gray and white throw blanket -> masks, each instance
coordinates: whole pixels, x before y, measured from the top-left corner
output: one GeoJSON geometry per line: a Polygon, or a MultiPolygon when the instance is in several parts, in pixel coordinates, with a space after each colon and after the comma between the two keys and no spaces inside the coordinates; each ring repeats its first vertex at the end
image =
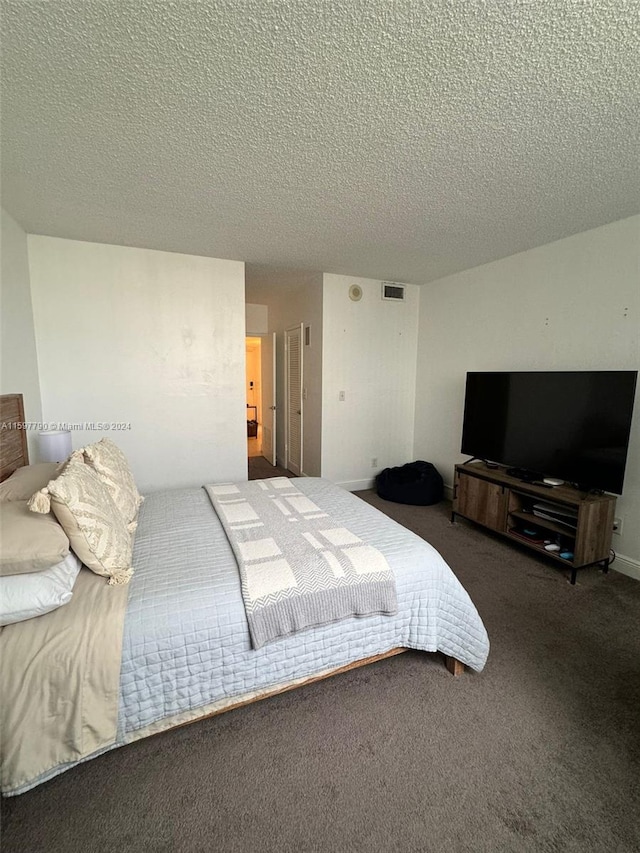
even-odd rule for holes
{"type": "Polygon", "coordinates": [[[397,611],[395,579],[382,553],[356,536],[296,488],[291,479],[280,477],[271,479],[205,486],[231,544],[239,566],[244,603],[253,647],[257,649],[271,641],[298,631],[351,617],[377,614],[394,615],[397,611]]]}

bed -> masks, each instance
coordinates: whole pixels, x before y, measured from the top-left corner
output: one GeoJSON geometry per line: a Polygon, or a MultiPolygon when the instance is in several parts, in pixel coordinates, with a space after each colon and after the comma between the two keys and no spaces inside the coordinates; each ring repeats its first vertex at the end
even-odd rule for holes
{"type": "MultiPolygon", "coordinates": [[[[112,585],[85,567],[80,568],[70,601],[52,612],[3,627],[0,637],[5,718],[2,742],[2,795],[18,795],[86,760],[139,739],[411,649],[442,654],[451,673],[458,676],[467,667],[481,672],[490,648],[485,628],[470,598],[443,559],[428,543],[348,492],[321,478],[302,478],[283,485],[323,516],[339,519],[341,529],[383,558],[394,578],[395,609],[329,620],[257,645],[249,627],[243,567],[209,489],[203,487],[150,493],[139,507],[133,541],[133,574],[129,583],[112,585]]],[[[3,479],[29,462],[22,433],[19,440],[3,441],[2,462],[3,479]]],[[[24,421],[20,398],[1,399],[3,425],[24,421]]],[[[254,487],[268,492],[278,485],[274,480],[254,487]]]]}

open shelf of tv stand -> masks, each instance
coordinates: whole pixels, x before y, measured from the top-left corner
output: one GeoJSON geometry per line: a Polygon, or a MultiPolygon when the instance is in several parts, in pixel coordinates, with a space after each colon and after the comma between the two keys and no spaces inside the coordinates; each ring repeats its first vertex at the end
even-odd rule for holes
{"type": "Polygon", "coordinates": [[[481,525],[553,561],[571,569],[571,584],[575,583],[578,569],[597,564],[607,570],[610,554],[616,499],[614,495],[586,493],[567,485],[550,488],[521,481],[506,473],[506,468],[489,468],[482,461],[455,467],[454,496],[451,519],[453,523],[458,515],[481,525]],[[559,544],[561,551],[547,551],[544,544],[559,544]],[[560,557],[559,553],[571,553],[573,557],[560,557]],[[547,513],[551,518],[540,517],[539,512],[547,513]]]}

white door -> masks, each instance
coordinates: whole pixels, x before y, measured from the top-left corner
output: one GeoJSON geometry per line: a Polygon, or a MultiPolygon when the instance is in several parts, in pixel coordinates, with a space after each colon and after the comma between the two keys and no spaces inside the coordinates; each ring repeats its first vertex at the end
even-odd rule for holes
{"type": "Polygon", "coordinates": [[[285,398],[286,404],[285,425],[286,429],[285,440],[286,469],[299,476],[302,472],[302,464],[303,418],[302,414],[303,402],[302,386],[303,374],[302,342],[303,338],[303,325],[285,330],[285,398]]]}
{"type": "Polygon", "coordinates": [[[261,362],[262,406],[262,454],[272,465],[276,466],[276,333],[262,337],[261,362]]]}

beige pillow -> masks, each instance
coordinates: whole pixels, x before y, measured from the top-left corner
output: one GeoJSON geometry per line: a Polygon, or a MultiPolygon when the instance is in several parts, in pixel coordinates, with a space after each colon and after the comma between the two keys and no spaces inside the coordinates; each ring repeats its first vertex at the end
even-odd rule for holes
{"type": "Polygon", "coordinates": [[[54,479],[62,468],[60,463],[40,463],[19,468],[6,480],[0,484],[0,502],[9,501],[28,501],[35,492],[47,486],[50,480],[54,479]]]}
{"type": "Polygon", "coordinates": [[[29,511],[27,501],[12,500],[0,503],[0,575],[10,575],[32,573],[46,570],[59,563],[69,554],[69,540],[63,529],[52,513],[36,515],[29,511]]]}
{"type": "Polygon", "coordinates": [[[84,460],[95,471],[108,490],[115,504],[120,511],[126,523],[131,531],[135,530],[138,511],[139,506],[143,499],[139,494],[125,455],[109,438],[104,438],[97,442],[82,449],[84,460]]]}
{"type": "Polygon", "coordinates": [[[73,550],[82,562],[95,573],[109,578],[109,584],[128,583],[133,573],[131,536],[108,490],[91,467],[76,460],[67,463],[62,473],[45,488],[35,494],[29,502],[30,510],[37,512],[46,512],[49,504],[69,539],[73,550]]]}

